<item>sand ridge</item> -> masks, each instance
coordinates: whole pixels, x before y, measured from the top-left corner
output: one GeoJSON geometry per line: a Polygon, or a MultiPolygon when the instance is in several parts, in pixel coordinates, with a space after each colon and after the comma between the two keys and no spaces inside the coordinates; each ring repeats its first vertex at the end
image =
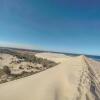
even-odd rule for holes
{"type": "MultiPolygon", "coordinates": [[[[56,57],[56,60],[54,61],[60,62],[60,64],[54,67],[40,73],[27,77],[13,81],[6,83],[0,85],[0,100],[100,100],[99,93],[100,93],[98,88],[96,88],[100,85],[97,86],[97,80],[100,80],[97,78],[98,79],[90,78],[93,76],[91,75],[96,76],[96,72],[95,74],[93,70],[93,66],[91,71],[91,64],[95,66],[98,65],[95,62],[83,56],[75,57],[70,57],[63,55],[56,54],[50,53],[39,53],[38,56],[40,57],[44,57],[51,60],[52,59],[53,61],[56,57]]],[[[100,65],[99,61],[98,64],[99,65],[100,65]]]]}

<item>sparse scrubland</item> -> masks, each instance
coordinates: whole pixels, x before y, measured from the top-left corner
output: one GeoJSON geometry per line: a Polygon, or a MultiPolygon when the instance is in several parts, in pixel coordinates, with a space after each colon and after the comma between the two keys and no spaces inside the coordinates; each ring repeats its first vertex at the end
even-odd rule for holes
{"type": "Polygon", "coordinates": [[[58,64],[53,61],[48,60],[43,58],[37,57],[33,54],[34,55],[30,55],[27,53],[28,54],[24,53],[24,54],[13,50],[5,49],[0,49],[0,83],[2,83],[10,81],[21,78],[31,75],[38,73],[54,66],[58,64]]]}

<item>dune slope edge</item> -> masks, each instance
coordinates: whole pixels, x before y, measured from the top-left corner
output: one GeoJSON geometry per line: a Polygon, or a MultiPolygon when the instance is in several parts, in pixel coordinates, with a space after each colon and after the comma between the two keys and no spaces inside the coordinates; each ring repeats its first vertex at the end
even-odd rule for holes
{"type": "MultiPolygon", "coordinates": [[[[54,67],[40,73],[27,77],[13,81],[2,84],[0,84],[0,100],[100,100],[100,78],[99,80],[100,72],[100,62],[95,61],[84,56],[74,57],[63,56],[61,57],[62,56],[58,57],[57,61],[61,62],[60,64],[54,67]]],[[[55,57],[59,56],[59,54],[55,57]]]]}

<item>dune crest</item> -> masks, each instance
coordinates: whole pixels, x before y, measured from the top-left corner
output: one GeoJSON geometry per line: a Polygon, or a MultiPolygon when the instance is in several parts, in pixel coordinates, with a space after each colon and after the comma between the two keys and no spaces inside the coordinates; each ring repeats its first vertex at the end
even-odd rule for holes
{"type": "Polygon", "coordinates": [[[49,53],[38,53],[37,56],[52,60],[58,62],[60,62],[60,64],[54,67],[40,73],[27,77],[13,81],[6,83],[0,85],[0,100],[100,100],[100,78],[99,80],[100,73],[99,69],[100,71],[99,65],[100,67],[100,62],[95,61],[84,56],[74,57],[69,57],[64,55],[49,53]]]}

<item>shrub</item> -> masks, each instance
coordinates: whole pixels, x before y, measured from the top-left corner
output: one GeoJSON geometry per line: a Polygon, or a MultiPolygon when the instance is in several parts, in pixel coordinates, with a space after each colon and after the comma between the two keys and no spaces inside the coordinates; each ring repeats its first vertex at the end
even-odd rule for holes
{"type": "Polygon", "coordinates": [[[11,73],[11,71],[8,66],[4,66],[3,69],[4,72],[8,75],[12,74],[11,73]]]}

